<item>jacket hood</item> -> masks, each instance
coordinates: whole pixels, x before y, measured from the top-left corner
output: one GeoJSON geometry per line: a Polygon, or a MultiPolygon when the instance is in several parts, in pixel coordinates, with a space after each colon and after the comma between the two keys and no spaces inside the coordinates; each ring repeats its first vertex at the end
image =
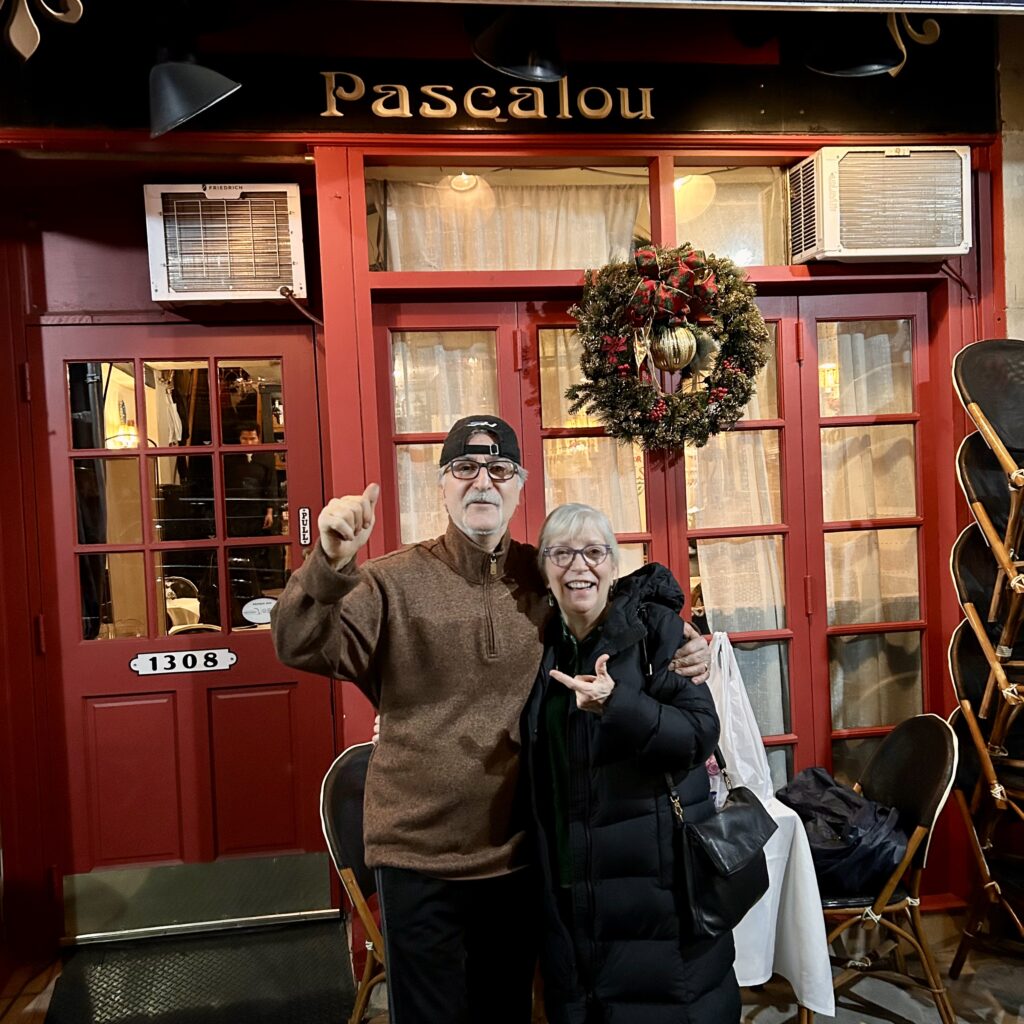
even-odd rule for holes
{"type": "Polygon", "coordinates": [[[602,628],[603,641],[611,648],[619,649],[635,642],[647,632],[640,610],[642,606],[659,603],[677,615],[685,604],[683,594],[677,580],[666,567],[658,563],[651,563],[618,580],[615,591],[609,603],[609,612],[602,628]]]}

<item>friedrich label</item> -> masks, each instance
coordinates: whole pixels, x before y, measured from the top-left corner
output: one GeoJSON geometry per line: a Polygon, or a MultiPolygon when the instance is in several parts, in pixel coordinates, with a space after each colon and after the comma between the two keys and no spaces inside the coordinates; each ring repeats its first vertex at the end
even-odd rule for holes
{"type": "MultiPolygon", "coordinates": [[[[653,120],[652,103],[653,87],[640,88],[587,86],[573,93],[567,75],[557,82],[557,98],[547,94],[538,86],[517,85],[508,87],[506,95],[487,85],[473,85],[458,93],[453,85],[427,84],[414,87],[396,83],[373,84],[368,89],[376,98],[370,104],[371,114],[381,118],[422,118],[443,121],[457,117],[461,111],[470,118],[500,124],[515,120],[571,120],[578,116],[590,120],[603,120],[615,113],[624,120],[653,120]]],[[[350,72],[323,71],[327,101],[320,117],[345,117],[340,104],[357,102],[367,96],[367,86],[362,77],[350,72]]]]}

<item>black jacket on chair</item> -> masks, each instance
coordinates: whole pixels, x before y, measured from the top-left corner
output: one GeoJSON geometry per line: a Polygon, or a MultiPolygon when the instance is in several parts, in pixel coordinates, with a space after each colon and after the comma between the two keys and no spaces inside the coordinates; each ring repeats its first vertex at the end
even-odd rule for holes
{"type": "Polygon", "coordinates": [[[603,626],[581,644],[581,673],[593,673],[597,656],[610,653],[607,669],[616,684],[600,715],[579,710],[571,700],[567,720],[571,885],[563,889],[557,882],[547,752],[543,742],[542,709],[550,687],[561,686],[547,674],[555,665],[563,628],[558,617],[550,624],[543,662],[523,719],[524,768],[534,816],[537,853],[546,892],[541,961],[550,1024],[736,1024],[741,1016],[739,992],[732,967],[734,952],[731,934],[696,944],[682,940],[673,886],[673,821],[663,773],[672,772],[687,817],[698,821],[714,812],[704,763],[718,742],[719,722],[709,689],[668,671],[668,661],[683,642],[682,593],[668,569],[654,563],[619,581],[603,626]],[[654,671],[648,675],[644,651],[654,671]]]}

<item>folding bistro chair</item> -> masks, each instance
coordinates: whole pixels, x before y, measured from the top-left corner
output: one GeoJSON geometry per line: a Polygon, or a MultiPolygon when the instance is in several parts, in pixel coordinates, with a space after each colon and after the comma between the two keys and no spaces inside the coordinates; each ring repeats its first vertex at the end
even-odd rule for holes
{"type": "MultiPolygon", "coordinates": [[[[837,993],[867,974],[900,984],[924,988],[933,996],[942,1024],[956,1024],[956,1018],[935,964],[920,917],[920,885],[934,823],[949,794],[957,764],[957,740],[949,724],[936,715],[918,715],[897,725],[879,745],[854,788],[874,801],[897,810],[900,826],[909,838],[906,852],[900,863],[876,892],[868,892],[856,896],[822,897],[828,943],[841,945],[852,929],[879,930],[881,940],[875,948],[855,959],[833,956],[833,965],[841,969],[832,982],[837,993]],[[925,974],[924,980],[907,972],[899,945],[902,938],[917,954],[925,974]],[[890,953],[895,954],[897,970],[879,969],[890,953]]],[[[815,1018],[813,1012],[801,1007],[798,1020],[809,1023],[815,1018]]]]}
{"type": "Polygon", "coordinates": [[[373,748],[372,742],[350,746],[338,756],[325,775],[321,791],[321,823],[331,857],[346,893],[366,932],[366,964],[357,989],[356,998],[349,1024],[358,1024],[363,1019],[372,990],[387,978],[383,938],[367,901],[377,890],[373,872],[365,865],[363,834],[363,798],[367,768],[373,748]]]}
{"type": "Polygon", "coordinates": [[[992,587],[989,618],[1000,618],[1009,634],[1017,634],[1024,609],[1024,577],[1014,552],[1020,551],[1024,521],[1020,508],[1014,508],[1013,490],[1008,484],[1007,477],[995,454],[989,449],[981,432],[976,432],[967,436],[962,442],[957,454],[957,471],[959,482],[990,552],[989,556],[997,563],[998,572],[992,587]]]}
{"type": "MultiPolygon", "coordinates": [[[[981,340],[964,348],[954,358],[952,372],[954,385],[962,403],[998,462],[1010,487],[1009,532],[1006,539],[1006,547],[1015,551],[1020,535],[1021,512],[1024,505],[1024,376],[1024,341],[1013,339],[981,340]]],[[[1024,589],[1023,580],[1013,589],[1024,589]]]]}
{"type": "Polygon", "coordinates": [[[954,789],[954,799],[961,813],[979,876],[959,945],[950,968],[950,978],[958,977],[971,948],[978,945],[997,945],[1004,950],[1008,941],[995,939],[993,924],[998,917],[1019,936],[1009,947],[1016,953],[1024,952],[1024,858],[1003,848],[1009,845],[1008,824],[1024,822],[1024,719],[1019,718],[1020,698],[1012,706],[1001,700],[999,710],[1010,709],[1002,716],[978,717],[973,706],[984,695],[990,664],[973,630],[965,620],[954,631],[949,648],[949,671],[960,706],[951,719],[961,742],[962,755],[954,789]]]}
{"type": "Polygon", "coordinates": [[[971,703],[970,712],[979,719],[993,719],[986,738],[997,745],[1004,735],[1010,718],[1024,701],[1024,647],[1019,638],[1019,622],[1000,621],[998,614],[998,595],[1001,591],[1001,575],[997,564],[985,542],[985,537],[975,524],[962,530],[951,551],[950,568],[958,599],[987,666],[982,689],[978,689],[979,675],[963,681],[965,698],[971,703]]]}

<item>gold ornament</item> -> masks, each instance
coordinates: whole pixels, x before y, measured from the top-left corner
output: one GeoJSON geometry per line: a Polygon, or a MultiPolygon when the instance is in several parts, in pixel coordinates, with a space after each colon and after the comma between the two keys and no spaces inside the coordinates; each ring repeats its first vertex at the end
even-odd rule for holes
{"type": "Polygon", "coordinates": [[[684,326],[676,326],[654,338],[651,344],[650,349],[655,366],[662,371],[677,372],[686,367],[694,358],[697,348],[696,338],[690,329],[684,326]]]}

